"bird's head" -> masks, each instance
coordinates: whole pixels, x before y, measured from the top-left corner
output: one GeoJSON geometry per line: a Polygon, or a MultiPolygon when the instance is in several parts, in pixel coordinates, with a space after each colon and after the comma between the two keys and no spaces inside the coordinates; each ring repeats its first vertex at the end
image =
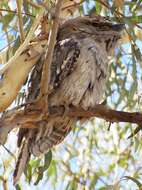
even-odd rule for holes
{"type": "Polygon", "coordinates": [[[108,54],[110,54],[111,50],[114,49],[117,43],[121,36],[121,32],[124,28],[124,24],[120,23],[113,23],[106,18],[107,17],[96,16],[92,17],[86,16],[82,17],[78,17],[74,19],[67,21],[61,26],[59,34],[59,38],[64,39],[71,37],[69,36],[74,36],[78,38],[83,38],[90,37],[97,42],[102,44],[105,48],[108,54]]]}

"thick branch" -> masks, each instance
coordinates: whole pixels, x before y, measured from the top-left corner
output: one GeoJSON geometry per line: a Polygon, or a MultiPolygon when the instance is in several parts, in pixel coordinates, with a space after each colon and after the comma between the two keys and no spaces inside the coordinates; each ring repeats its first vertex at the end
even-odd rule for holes
{"type": "MultiPolygon", "coordinates": [[[[70,107],[66,112],[63,106],[57,107],[49,107],[49,114],[47,118],[44,118],[44,122],[46,119],[47,123],[51,118],[57,118],[63,116],[75,117],[82,118],[87,118],[96,117],[104,119],[107,121],[112,122],[127,122],[134,123],[140,125],[141,125],[142,121],[142,113],[136,112],[132,113],[120,111],[113,110],[103,105],[97,105],[92,109],[88,110],[84,110],[80,108],[70,107]]],[[[4,143],[6,139],[8,132],[12,130],[14,128],[33,128],[38,127],[39,122],[42,122],[43,116],[43,110],[42,110],[36,109],[38,110],[26,110],[26,112],[23,110],[16,110],[5,114],[0,120],[0,143],[4,143]]]]}
{"type": "Polygon", "coordinates": [[[1,74],[0,83],[0,112],[4,111],[13,101],[16,97],[20,89],[29,73],[32,67],[36,62],[44,50],[42,45],[44,44],[45,45],[46,44],[45,41],[34,43],[33,44],[29,46],[29,43],[30,41],[33,37],[34,32],[38,25],[40,20],[43,15],[43,11],[42,9],[30,30],[27,37],[24,42],[16,52],[14,56],[0,69],[0,76],[1,74]]]}
{"type": "Polygon", "coordinates": [[[42,44],[46,42],[38,42],[37,44],[31,45],[26,48],[17,58],[14,62],[7,67],[4,72],[0,81],[0,112],[4,111],[12,102],[16,97],[19,91],[32,67],[37,61],[41,55],[41,54],[44,50],[42,44]]]}
{"type": "MultiPolygon", "coordinates": [[[[73,107],[69,109],[67,115],[71,117],[77,117],[75,116],[82,117],[88,117],[88,118],[92,117],[96,117],[104,119],[107,121],[112,122],[126,122],[138,124],[138,125],[142,123],[142,113],[137,112],[129,113],[131,112],[118,111],[111,109],[106,106],[102,105],[96,105],[93,109],[86,111],[82,109],[77,109],[73,107]]],[[[56,112],[58,113],[59,111],[60,110],[56,109],[54,110],[52,107],[51,111],[51,115],[56,112]],[[56,111],[58,110],[58,112],[56,111]]]]}
{"type": "MultiPolygon", "coordinates": [[[[82,118],[87,118],[96,117],[104,119],[107,121],[112,122],[126,122],[138,124],[138,125],[142,123],[142,113],[138,112],[130,112],[118,111],[111,109],[106,106],[98,104],[93,109],[85,110],[81,108],[71,107],[66,111],[65,110],[63,106],[58,106],[60,107],[55,106],[53,107],[49,107],[49,114],[47,118],[47,120],[54,117],[60,117],[64,115],[65,116],[82,118]]],[[[42,118],[42,110],[39,109],[35,110],[27,110],[26,112],[23,110],[17,110],[6,113],[4,117],[0,119],[0,127],[6,125],[15,125],[13,126],[14,128],[16,124],[17,126],[15,127],[23,127],[19,125],[21,125],[28,122],[32,122],[34,123],[41,120],[42,118]]]]}

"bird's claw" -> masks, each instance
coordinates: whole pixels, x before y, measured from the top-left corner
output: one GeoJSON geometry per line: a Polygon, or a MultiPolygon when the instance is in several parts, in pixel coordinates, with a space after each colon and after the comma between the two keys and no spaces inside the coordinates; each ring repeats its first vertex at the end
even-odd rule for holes
{"type": "Polygon", "coordinates": [[[64,105],[64,112],[63,116],[67,116],[67,115],[69,111],[69,106],[68,105],[64,105]]]}

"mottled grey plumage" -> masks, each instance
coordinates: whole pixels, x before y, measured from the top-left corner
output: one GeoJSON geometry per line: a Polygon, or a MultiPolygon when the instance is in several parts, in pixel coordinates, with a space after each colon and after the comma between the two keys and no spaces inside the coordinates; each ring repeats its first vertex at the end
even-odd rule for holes
{"type": "MultiPolygon", "coordinates": [[[[72,105],[86,109],[91,108],[98,104],[102,98],[105,88],[105,84],[108,74],[108,56],[115,46],[120,36],[120,30],[122,29],[122,25],[114,24],[110,23],[104,18],[98,16],[93,18],[85,17],[81,17],[67,21],[60,27],[54,52],[53,61],[51,67],[51,79],[50,83],[53,87],[53,92],[49,96],[49,105],[54,106],[63,105],[66,107],[72,105]]],[[[51,148],[63,140],[72,128],[77,119],[78,118],[59,117],[56,119],[52,119],[47,122],[42,121],[36,129],[20,129],[18,137],[18,146],[21,146],[26,152],[21,151],[16,169],[14,175],[16,180],[18,179],[31,153],[38,156],[47,152],[51,148]],[[22,162],[24,155],[27,158],[22,162]]],[[[34,100],[38,96],[40,88],[40,84],[42,68],[42,57],[32,71],[31,80],[29,91],[28,100],[34,100]]]]}

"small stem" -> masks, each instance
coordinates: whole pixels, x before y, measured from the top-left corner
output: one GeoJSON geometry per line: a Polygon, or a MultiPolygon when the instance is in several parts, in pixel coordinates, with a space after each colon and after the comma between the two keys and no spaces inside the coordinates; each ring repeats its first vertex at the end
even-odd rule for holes
{"type": "Polygon", "coordinates": [[[25,37],[23,25],[22,12],[21,13],[22,4],[22,0],[16,0],[18,13],[19,27],[20,31],[21,43],[23,43],[25,39],[25,37]]]}

